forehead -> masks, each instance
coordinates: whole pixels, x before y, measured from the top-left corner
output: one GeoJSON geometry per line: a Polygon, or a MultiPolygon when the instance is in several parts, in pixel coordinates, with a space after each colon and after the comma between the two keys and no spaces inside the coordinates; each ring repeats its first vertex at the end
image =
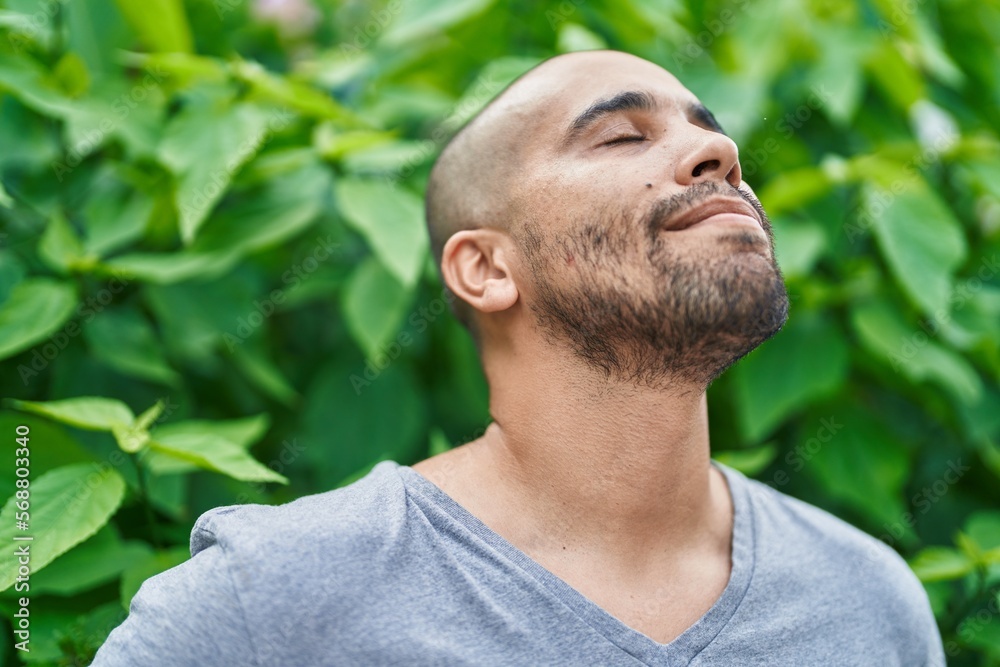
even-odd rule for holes
{"type": "Polygon", "coordinates": [[[632,55],[611,51],[596,51],[570,54],[549,60],[528,73],[508,89],[494,110],[511,137],[515,137],[523,156],[555,149],[577,117],[597,102],[607,100],[625,91],[644,91],[651,95],[660,111],[669,112],[675,109],[684,109],[698,102],[697,98],[671,74],[658,65],[632,55]]]}
{"type": "Polygon", "coordinates": [[[511,87],[505,110],[520,117],[522,130],[528,130],[539,139],[549,135],[556,137],[562,134],[578,115],[596,102],[609,99],[624,91],[636,90],[649,92],[662,109],[685,108],[699,100],[675,76],[658,65],[629,54],[612,51],[595,51],[569,54],[546,62],[536,68],[511,87]]]}

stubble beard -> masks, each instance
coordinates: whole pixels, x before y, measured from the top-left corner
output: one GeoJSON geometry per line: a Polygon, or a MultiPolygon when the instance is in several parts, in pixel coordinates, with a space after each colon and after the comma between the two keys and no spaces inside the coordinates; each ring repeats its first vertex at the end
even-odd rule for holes
{"type": "Polygon", "coordinates": [[[654,388],[674,388],[680,383],[707,387],[717,376],[778,331],[787,319],[788,298],[781,272],[773,256],[773,239],[768,218],[755,198],[728,185],[703,183],[690,187],[685,193],[660,201],[637,223],[626,211],[603,211],[598,222],[584,223],[558,239],[543,239],[532,224],[523,226],[517,237],[533,273],[531,308],[542,331],[552,344],[569,345],[577,357],[612,381],[654,388]],[[703,198],[718,195],[741,197],[752,204],[762,219],[766,235],[734,229],[715,235],[718,244],[713,251],[684,256],[671,242],[671,232],[663,232],[664,222],[703,198]],[[656,293],[636,289],[633,271],[626,271],[630,262],[639,263],[650,273],[656,293]],[[568,262],[576,269],[566,274],[570,281],[552,281],[553,271],[566,271],[568,262]]]}

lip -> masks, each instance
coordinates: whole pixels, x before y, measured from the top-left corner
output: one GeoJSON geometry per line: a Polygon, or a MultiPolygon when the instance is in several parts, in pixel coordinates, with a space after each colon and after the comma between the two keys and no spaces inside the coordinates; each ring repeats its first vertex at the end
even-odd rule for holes
{"type": "Polygon", "coordinates": [[[764,228],[755,209],[748,203],[741,199],[722,197],[708,200],[688,210],[669,221],[665,227],[666,231],[680,231],[711,219],[713,223],[734,222],[738,224],[748,224],[747,217],[759,228],[764,228]]]}

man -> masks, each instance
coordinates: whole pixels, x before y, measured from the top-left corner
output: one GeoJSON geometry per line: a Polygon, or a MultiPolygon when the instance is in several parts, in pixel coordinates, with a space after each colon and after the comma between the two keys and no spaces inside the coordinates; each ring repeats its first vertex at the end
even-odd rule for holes
{"type": "Polygon", "coordinates": [[[432,246],[459,316],[474,335],[490,387],[492,423],[481,438],[410,467],[386,461],[351,486],[277,507],[243,505],[203,514],[192,533],[192,560],[147,582],[132,603],[130,617],[109,639],[94,665],[901,665],[944,665],[942,645],[925,593],[902,559],[881,543],[828,514],[710,461],[705,392],[713,378],[784,325],[788,301],[774,254],[767,217],[741,175],[736,147],[697,99],[664,69],[628,54],[597,50],[552,58],[517,80],[449,142],[431,173],[426,204],[432,246]]]}

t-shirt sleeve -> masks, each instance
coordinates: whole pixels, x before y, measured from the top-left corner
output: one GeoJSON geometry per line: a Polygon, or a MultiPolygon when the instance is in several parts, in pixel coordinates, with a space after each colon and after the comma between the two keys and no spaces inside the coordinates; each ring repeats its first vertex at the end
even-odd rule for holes
{"type": "Polygon", "coordinates": [[[192,532],[193,558],[145,581],[132,600],[126,620],[112,632],[95,657],[92,667],[134,667],[138,665],[156,665],[162,667],[202,667],[215,664],[257,665],[244,614],[224,546],[206,524],[207,515],[202,515],[192,532]]]}

